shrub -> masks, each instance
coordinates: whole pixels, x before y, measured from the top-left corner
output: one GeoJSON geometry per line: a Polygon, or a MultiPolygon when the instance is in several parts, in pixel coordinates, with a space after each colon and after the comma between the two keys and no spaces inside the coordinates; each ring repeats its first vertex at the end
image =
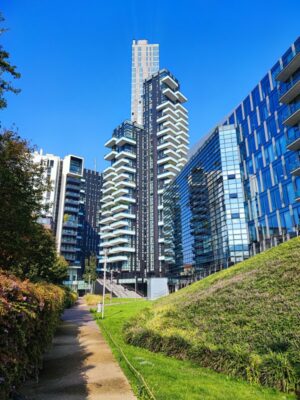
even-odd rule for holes
{"type": "Polygon", "coordinates": [[[0,398],[3,399],[7,398],[14,388],[28,377],[37,377],[39,369],[41,366],[41,358],[44,351],[51,342],[56,328],[59,322],[60,316],[66,304],[71,304],[73,296],[72,292],[67,292],[62,288],[52,284],[42,283],[38,283],[34,284],[28,281],[21,281],[14,276],[0,270],[0,398]]]}

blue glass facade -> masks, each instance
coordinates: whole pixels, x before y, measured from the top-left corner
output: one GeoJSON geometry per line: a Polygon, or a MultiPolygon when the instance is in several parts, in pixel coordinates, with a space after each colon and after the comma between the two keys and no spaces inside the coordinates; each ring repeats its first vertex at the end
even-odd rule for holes
{"type": "Polygon", "coordinates": [[[248,240],[243,191],[240,167],[236,129],[231,125],[217,128],[201,146],[166,191],[164,195],[164,224],[165,258],[168,274],[174,279],[198,279],[231,265],[248,257],[248,240]]]}
{"type": "Polygon", "coordinates": [[[165,194],[165,241],[166,263],[170,276],[175,278],[197,274],[197,279],[287,240],[299,233],[300,203],[300,172],[299,154],[300,148],[300,40],[299,37],[241,103],[224,120],[223,127],[227,127],[231,133],[224,134],[220,128],[211,133],[190,159],[185,167],[172,183],[165,194]],[[229,157],[221,156],[227,148],[229,157]],[[234,173],[229,172],[232,165],[234,173]],[[230,175],[235,176],[232,181],[230,175]]]}
{"type": "Polygon", "coordinates": [[[296,101],[288,104],[282,103],[282,96],[298,82],[300,73],[296,65],[296,72],[285,82],[278,81],[280,74],[300,50],[300,37],[297,40],[226,120],[225,124],[235,124],[239,133],[238,138],[240,151],[242,176],[245,194],[245,202],[249,231],[250,253],[255,254],[292,237],[298,233],[300,205],[296,200],[296,194],[300,187],[300,179],[291,172],[299,166],[299,158],[297,152],[290,151],[288,147],[298,134],[299,130],[298,124],[288,127],[285,123],[286,117],[297,111],[299,104],[296,91],[296,101]]]}

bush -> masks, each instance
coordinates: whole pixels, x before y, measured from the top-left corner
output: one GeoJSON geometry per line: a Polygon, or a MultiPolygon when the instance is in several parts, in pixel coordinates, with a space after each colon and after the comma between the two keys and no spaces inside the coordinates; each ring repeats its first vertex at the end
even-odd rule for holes
{"type": "Polygon", "coordinates": [[[8,398],[9,394],[23,381],[28,377],[37,377],[39,369],[41,366],[41,357],[46,348],[50,345],[56,328],[59,322],[61,314],[66,304],[70,305],[73,300],[74,295],[62,288],[52,284],[42,283],[38,283],[34,284],[28,281],[21,281],[14,276],[0,270],[0,398],[4,399],[8,398]]]}

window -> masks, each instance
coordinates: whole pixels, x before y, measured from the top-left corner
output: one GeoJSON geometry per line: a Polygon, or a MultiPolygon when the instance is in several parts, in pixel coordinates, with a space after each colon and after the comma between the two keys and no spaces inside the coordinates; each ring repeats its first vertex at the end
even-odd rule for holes
{"type": "Polygon", "coordinates": [[[240,218],[240,214],[238,213],[232,213],[231,216],[232,219],[239,219],[240,218]]]}

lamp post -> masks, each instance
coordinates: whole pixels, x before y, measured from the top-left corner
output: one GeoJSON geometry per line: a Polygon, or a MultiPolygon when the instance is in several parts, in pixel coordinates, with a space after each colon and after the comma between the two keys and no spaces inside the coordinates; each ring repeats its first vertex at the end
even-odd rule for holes
{"type": "Polygon", "coordinates": [[[104,268],[103,285],[103,293],[102,310],[102,319],[104,319],[104,315],[105,297],[105,293],[106,281],[106,277],[107,261],[108,251],[106,248],[104,251],[104,268]]]}

